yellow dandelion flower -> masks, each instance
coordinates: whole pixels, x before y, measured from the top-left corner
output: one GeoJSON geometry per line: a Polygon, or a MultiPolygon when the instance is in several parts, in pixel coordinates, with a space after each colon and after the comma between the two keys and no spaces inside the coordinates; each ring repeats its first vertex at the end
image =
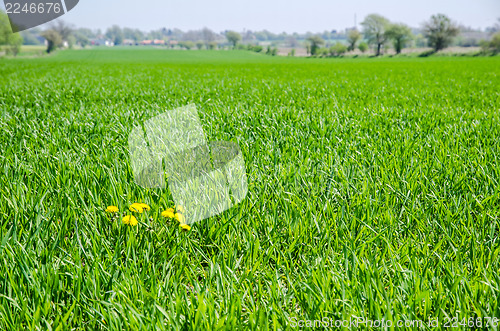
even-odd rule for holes
{"type": "Polygon", "coordinates": [[[179,226],[184,230],[188,231],[192,229],[191,228],[189,225],[185,224],[180,224],[179,226]]]}
{"type": "Polygon", "coordinates": [[[143,209],[140,205],[139,203],[133,203],[133,204],[129,206],[129,210],[133,212],[137,212],[142,213],[143,209]]]}
{"type": "Polygon", "coordinates": [[[133,212],[136,212],[141,213],[145,210],[150,210],[150,208],[147,204],[141,203],[133,203],[133,204],[129,206],[129,210],[133,212]]]}
{"type": "Polygon", "coordinates": [[[184,223],[185,219],[185,218],[182,214],[178,213],[175,213],[174,218],[180,222],[182,224],[184,223]]]}
{"type": "Polygon", "coordinates": [[[127,224],[132,226],[136,226],[138,223],[137,219],[133,216],[131,215],[127,215],[122,218],[122,220],[123,224],[127,224]]]}
{"type": "Polygon", "coordinates": [[[132,226],[136,226],[138,224],[138,220],[133,216],[131,216],[130,221],[129,225],[130,224],[132,226]]]}
{"type": "Polygon", "coordinates": [[[110,213],[114,213],[118,212],[118,207],[114,206],[108,206],[105,211],[110,213]]]}
{"type": "Polygon", "coordinates": [[[168,208],[168,209],[162,212],[161,215],[166,218],[174,218],[175,216],[174,209],[172,208],[168,208]]]}
{"type": "Polygon", "coordinates": [[[174,208],[175,208],[177,212],[183,213],[185,212],[185,208],[183,206],[179,205],[178,206],[174,206],[174,208]]]}

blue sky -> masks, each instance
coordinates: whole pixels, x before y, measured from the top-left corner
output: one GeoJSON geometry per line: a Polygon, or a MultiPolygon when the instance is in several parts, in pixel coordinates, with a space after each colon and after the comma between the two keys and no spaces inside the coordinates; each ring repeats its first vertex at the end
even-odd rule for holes
{"type": "Polygon", "coordinates": [[[483,28],[494,25],[500,14],[500,0],[423,0],[417,1],[399,0],[348,0],[344,1],[312,0],[215,0],[211,1],[203,0],[144,0],[140,1],[126,0],[80,0],[79,4],[62,19],[79,27],[99,28],[104,29],[114,24],[147,30],[162,28],[199,29],[206,26],[218,32],[228,29],[240,31],[244,29],[251,30],[267,29],[273,32],[318,32],[326,30],[343,29],[354,25],[354,17],[356,13],[358,25],[368,13],[378,13],[387,17],[392,21],[404,22],[416,28],[431,15],[437,13],[444,13],[459,23],[476,28],[483,28]]]}

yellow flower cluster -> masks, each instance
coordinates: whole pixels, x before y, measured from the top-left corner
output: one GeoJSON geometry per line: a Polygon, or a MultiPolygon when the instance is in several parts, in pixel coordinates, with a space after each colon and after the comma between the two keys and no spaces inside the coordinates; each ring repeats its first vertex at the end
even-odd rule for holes
{"type": "Polygon", "coordinates": [[[147,204],[141,203],[134,203],[128,207],[131,212],[134,212],[143,213],[144,210],[149,211],[150,209],[150,208],[147,204]]]}
{"type": "MultiPolygon", "coordinates": [[[[148,211],[151,209],[150,208],[147,204],[143,203],[134,203],[128,207],[131,212],[143,213],[144,211],[148,211]]],[[[122,219],[122,223],[126,225],[135,226],[139,223],[136,217],[132,215],[125,215],[122,219]]],[[[117,206],[112,205],[107,207],[105,211],[109,213],[117,213],[119,210],[117,206]]]]}
{"type": "Polygon", "coordinates": [[[174,218],[175,216],[175,212],[173,208],[170,208],[166,210],[161,213],[162,216],[166,218],[174,218]]]}
{"type": "Polygon", "coordinates": [[[135,226],[138,224],[138,220],[132,215],[127,215],[123,217],[122,220],[123,223],[128,225],[135,226]]]}
{"type": "Polygon", "coordinates": [[[118,207],[114,206],[109,206],[106,208],[106,212],[113,213],[119,212],[118,211],[118,207]]]}
{"type": "MultiPolygon", "coordinates": [[[[184,217],[185,209],[183,206],[178,205],[167,209],[161,213],[162,216],[169,219],[174,219],[178,221],[180,228],[187,231],[191,230],[191,227],[185,223],[185,215],[184,217]]],[[[144,203],[134,203],[129,206],[129,211],[138,213],[142,213],[151,209],[150,206],[144,203]]],[[[135,226],[139,223],[136,217],[132,215],[125,215],[122,219],[122,223],[126,225],[135,226]]],[[[119,210],[117,206],[108,206],[105,211],[109,213],[117,213],[119,210]]]]}
{"type": "Polygon", "coordinates": [[[174,208],[169,208],[162,212],[161,214],[163,217],[171,219],[175,219],[179,222],[179,226],[184,230],[190,231],[191,227],[187,224],[185,222],[185,216],[182,214],[186,212],[183,206],[174,206],[174,208]]]}

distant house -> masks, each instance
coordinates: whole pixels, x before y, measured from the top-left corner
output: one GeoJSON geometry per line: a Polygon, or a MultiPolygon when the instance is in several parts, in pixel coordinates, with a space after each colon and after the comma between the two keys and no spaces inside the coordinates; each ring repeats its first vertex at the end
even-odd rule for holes
{"type": "Polygon", "coordinates": [[[132,45],[136,45],[136,42],[134,40],[130,39],[124,39],[123,41],[123,45],[128,45],[128,46],[132,45]]]}
{"type": "Polygon", "coordinates": [[[140,45],[165,45],[165,41],[163,40],[157,39],[153,39],[155,40],[144,40],[140,42],[140,45]]]}
{"type": "Polygon", "coordinates": [[[113,42],[107,39],[91,39],[90,42],[91,45],[96,46],[106,46],[111,47],[109,46],[114,46],[113,42]]]}

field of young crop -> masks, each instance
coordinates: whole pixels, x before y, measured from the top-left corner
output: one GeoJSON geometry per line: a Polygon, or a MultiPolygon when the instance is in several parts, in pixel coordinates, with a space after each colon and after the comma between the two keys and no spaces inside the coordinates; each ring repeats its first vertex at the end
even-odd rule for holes
{"type": "Polygon", "coordinates": [[[306,320],[339,321],[360,318],[375,321],[421,321],[438,320],[440,326],[464,323],[493,323],[500,313],[500,57],[470,57],[335,59],[282,58],[237,51],[179,51],[114,49],[66,51],[42,58],[0,60],[0,329],[248,329],[285,329],[307,324],[306,320]],[[249,192],[243,202],[220,215],[192,224],[191,231],[182,230],[177,222],[160,216],[173,203],[170,191],[137,187],[130,165],[127,138],[133,127],[167,110],[195,103],[208,140],[236,141],[244,152],[249,192]],[[121,220],[131,203],[147,203],[152,209],[137,215],[138,226],[124,225],[121,220]],[[119,214],[105,212],[109,205],[118,206],[119,214]]]}

